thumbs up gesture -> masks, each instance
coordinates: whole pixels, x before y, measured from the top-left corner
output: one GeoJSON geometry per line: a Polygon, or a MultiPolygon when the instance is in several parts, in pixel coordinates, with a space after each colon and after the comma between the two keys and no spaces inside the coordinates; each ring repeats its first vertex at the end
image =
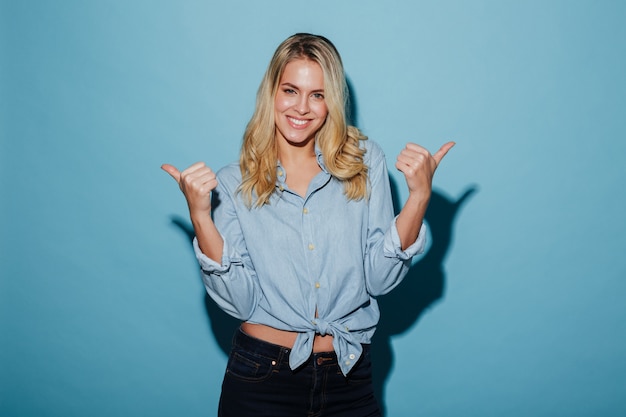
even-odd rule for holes
{"type": "Polygon", "coordinates": [[[217,186],[216,174],[207,166],[202,162],[197,162],[181,172],[175,166],[168,164],[164,164],[160,167],[165,171],[177,182],[187,201],[190,213],[193,218],[195,214],[202,215],[210,214],[211,206],[211,193],[217,186]]]}
{"type": "Polygon", "coordinates": [[[432,185],[432,179],[437,168],[442,159],[455,144],[454,142],[448,142],[441,147],[437,152],[431,155],[430,152],[421,146],[413,143],[408,143],[398,156],[395,167],[404,174],[410,194],[417,193],[424,193],[425,196],[430,196],[432,185]]]}

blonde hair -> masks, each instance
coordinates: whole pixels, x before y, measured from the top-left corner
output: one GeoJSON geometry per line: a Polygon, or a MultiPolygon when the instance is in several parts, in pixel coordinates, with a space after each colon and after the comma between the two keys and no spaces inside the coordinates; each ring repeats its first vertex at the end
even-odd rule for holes
{"type": "Polygon", "coordinates": [[[276,183],[276,163],[278,159],[278,150],[275,138],[276,133],[274,109],[274,100],[284,68],[290,62],[297,59],[305,59],[318,63],[322,69],[324,77],[324,96],[328,111],[325,122],[316,135],[316,141],[324,158],[325,167],[331,175],[343,182],[345,195],[351,200],[358,200],[367,197],[367,167],[364,162],[365,149],[360,146],[360,141],[367,139],[357,128],[348,124],[346,112],[348,96],[348,90],[340,55],[332,43],[323,36],[300,33],[290,37],[281,43],[275,52],[257,92],[256,109],[245,130],[240,156],[240,167],[242,175],[242,182],[238,190],[243,196],[248,207],[268,204],[276,183]],[[255,194],[257,200],[252,202],[255,194]]]}

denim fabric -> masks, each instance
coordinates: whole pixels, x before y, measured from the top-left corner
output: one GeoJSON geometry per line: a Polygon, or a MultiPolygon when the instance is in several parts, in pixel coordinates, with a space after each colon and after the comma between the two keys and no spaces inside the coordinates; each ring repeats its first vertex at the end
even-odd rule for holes
{"type": "Polygon", "coordinates": [[[265,342],[247,335],[238,329],[233,339],[233,346],[229,359],[222,387],[218,417],[323,417],[330,416],[353,417],[381,416],[380,410],[373,393],[369,345],[363,345],[363,355],[347,376],[343,375],[334,352],[315,353],[298,369],[292,370],[289,365],[290,349],[265,342]]]}
{"type": "Polygon", "coordinates": [[[379,312],[376,297],[389,291],[401,282],[410,266],[412,256],[424,250],[426,233],[423,226],[415,243],[402,252],[395,222],[389,180],[384,154],[378,145],[368,139],[364,160],[368,167],[369,197],[356,201],[347,199],[344,193],[344,184],[327,172],[321,153],[316,149],[321,172],[312,180],[305,196],[292,192],[286,182],[286,173],[278,162],[276,190],[269,205],[248,209],[236,191],[241,182],[240,165],[232,164],[219,171],[213,213],[215,224],[224,238],[224,248],[221,263],[214,262],[203,254],[194,240],[195,250],[203,272],[203,279],[208,293],[224,311],[239,319],[299,333],[290,356],[290,366],[294,370],[307,360],[311,353],[315,334],[332,335],[343,372],[347,374],[361,356],[361,345],[370,343],[379,319],[379,312]]]}

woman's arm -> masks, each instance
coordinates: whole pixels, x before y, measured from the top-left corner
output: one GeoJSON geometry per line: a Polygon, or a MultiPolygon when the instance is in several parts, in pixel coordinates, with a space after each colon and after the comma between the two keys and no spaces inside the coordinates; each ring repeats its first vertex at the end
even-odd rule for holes
{"type": "Polygon", "coordinates": [[[411,258],[424,250],[425,242],[423,221],[430,197],[432,177],[437,164],[454,143],[447,143],[433,157],[421,146],[411,144],[399,155],[396,167],[402,171],[407,179],[410,194],[399,215],[394,219],[389,179],[384,156],[379,147],[371,143],[368,150],[370,189],[367,246],[364,262],[366,283],[369,294],[375,296],[385,294],[393,289],[401,282],[411,265],[411,258]]]}
{"type": "Polygon", "coordinates": [[[194,249],[201,267],[203,281],[207,292],[222,310],[236,318],[246,320],[251,316],[259,302],[261,292],[259,288],[255,270],[249,259],[235,210],[226,190],[218,183],[216,174],[203,163],[199,162],[181,172],[172,165],[165,164],[161,167],[176,180],[187,201],[191,220],[196,234],[194,249]],[[221,200],[220,212],[212,213],[211,193],[216,193],[221,200]],[[220,230],[216,225],[211,215],[221,218],[220,230]],[[225,242],[220,231],[229,238],[225,242]]]}

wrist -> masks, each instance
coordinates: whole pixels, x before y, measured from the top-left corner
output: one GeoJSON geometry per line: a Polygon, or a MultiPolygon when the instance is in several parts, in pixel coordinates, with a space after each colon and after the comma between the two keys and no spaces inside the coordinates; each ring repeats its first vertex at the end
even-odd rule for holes
{"type": "Polygon", "coordinates": [[[416,191],[410,191],[407,200],[407,204],[423,205],[427,205],[430,199],[431,195],[431,190],[418,190],[416,191]]]}
{"type": "Polygon", "coordinates": [[[195,224],[197,223],[201,224],[208,220],[212,221],[211,212],[210,210],[191,210],[190,208],[189,212],[191,221],[195,224]]]}

